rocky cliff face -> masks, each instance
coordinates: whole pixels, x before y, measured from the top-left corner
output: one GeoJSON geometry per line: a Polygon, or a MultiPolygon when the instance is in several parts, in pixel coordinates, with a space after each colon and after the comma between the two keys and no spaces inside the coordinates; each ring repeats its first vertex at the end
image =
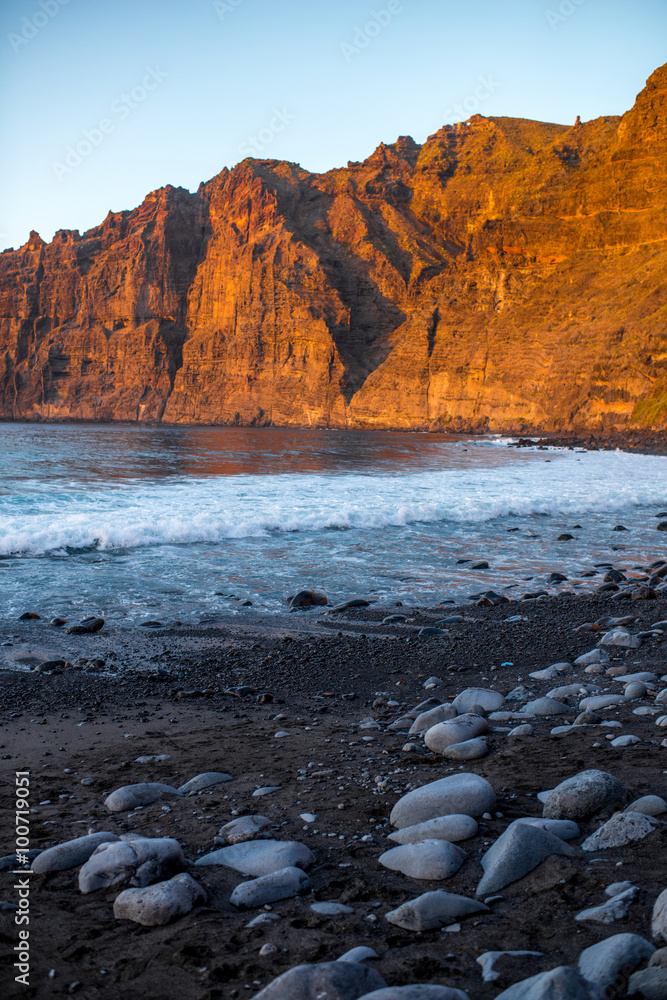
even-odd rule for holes
{"type": "Polygon", "coordinates": [[[667,428],[667,66],[655,72],[629,112],[569,127],[507,118],[475,118],[456,127],[446,126],[420,147],[408,137],[378,148],[368,160],[316,176],[289,162],[247,160],[191,193],[171,187],[152,193],[136,211],[109,215],[101,226],[82,234],[60,231],[48,246],[34,232],[25,247],[0,254],[0,417],[7,419],[67,419],[467,430],[614,430],[631,427],[667,428]]]}

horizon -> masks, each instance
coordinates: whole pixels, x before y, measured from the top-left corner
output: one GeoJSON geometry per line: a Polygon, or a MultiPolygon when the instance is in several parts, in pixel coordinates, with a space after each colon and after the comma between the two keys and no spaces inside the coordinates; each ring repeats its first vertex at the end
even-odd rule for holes
{"type": "Polygon", "coordinates": [[[0,248],[22,247],[33,229],[48,243],[58,229],[90,231],[110,213],[133,209],[150,193],[170,185],[190,191],[247,158],[285,160],[318,175],[368,158],[379,145],[409,134],[419,146],[444,126],[478,115],[568,124],[627,112],[652,72],[666,61],[659,39],[665,36],[667,12],[657,0],[614,0],[603,12],[589,0],[514,0],[500,12],[490,0],[480,0],[471,8],[453,10],[433,0],[383,0],[375,5],[353,0],[324,3],[314,12],[301,0],[280,11],[266,0],[204,0],[188,7],[183,0],[146,0],[139,9],[128,0],[113,6],[64,0],[9,0],[0,13],[0,27],[8,53],[0,71],[9,99],[3,103],[4,131],[15,154],[4,159],[1,177],[5,199],[0,211],[0,248]]]}

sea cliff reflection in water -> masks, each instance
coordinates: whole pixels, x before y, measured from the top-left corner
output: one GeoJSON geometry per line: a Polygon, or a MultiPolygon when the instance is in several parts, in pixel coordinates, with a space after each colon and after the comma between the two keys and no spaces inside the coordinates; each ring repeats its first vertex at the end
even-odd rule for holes
{"type": "Polygon", "coordinates": [[[422,434],[227,428],[4,424],[0,429],[0,615],[12,617],[27,609],[49,616],[91,609],[129,620],[160,616],[190,620],[239,605],[230,593],[268,610],[281,608],[286,595],[306,586],[322,589],[334,600],[353,595],[418,602],[460,598],[490,587],[513,596],[544,585],[547,574],[556,569],[577,580],[597,562],[611,561],[624,568],[647,563],[661,555],[663,536],[657,533],[655,516],[667,498],[667,458],[619,453],[507,448],[507,440],[453,438],[422,434]],[[489,561],[491,569],[476,572],[462,559],[489,561]],[[572,542],[557,541],[562,532],[574,535],[572,542]],[[629,531],[613,532],[620,521],[629,531]]]}

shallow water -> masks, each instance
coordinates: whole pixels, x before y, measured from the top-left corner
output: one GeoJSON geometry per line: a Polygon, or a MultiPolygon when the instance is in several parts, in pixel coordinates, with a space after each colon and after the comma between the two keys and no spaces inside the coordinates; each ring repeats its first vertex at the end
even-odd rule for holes
{"type": "Polygon", "coordinates": [[[301,588],[323,589],[332,601],[357,595],[409,602],[460,599],[490,587],[513,596],[544,585],[547,573],[557,569],[573,580],[598,562],[609,561],[624,569],[662,557],[665,536],[656,532],[656,519],[667,499],[667,458],[623,453],[509,448],[507,438],[453,439],[424,434],[227,428],[0,424],[0,557],[0,590],[0,616],[14,617],[27,609],[45,616],[95,611],[112,618],[196,621],[215,612],[238,607],[237,597],[265,610],[279,610],[286,596],[301,588]],[[491,569],[477,572],[457,559],[488,560],[491,569]],[[576,539],[558,543],[557,535],[570,530],[576,539]],[[630,531],[612,531],[620,522],[630,531]]]}

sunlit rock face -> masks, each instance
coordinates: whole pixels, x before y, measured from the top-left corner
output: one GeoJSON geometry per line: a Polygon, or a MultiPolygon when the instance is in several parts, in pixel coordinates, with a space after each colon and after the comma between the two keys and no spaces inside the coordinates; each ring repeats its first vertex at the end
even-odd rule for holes
{"type": "Polygon", "coordinates": [[[247,160],[191,193],[170,187],[151,193],[135,211],[110,214],[101,226],[84,233],[61,231],[48,246],[34,232],[26,246],[0,255],[0,418],[54,419],[468,430],[610,430],[667,425],[667,66],[655,71],[630,112],[570,127],[508,118],[475,117],[457,127],[446,126],[420,146],[407,136],[377,149],[369,159],[318,176],[288,162],[247,160]]]}

